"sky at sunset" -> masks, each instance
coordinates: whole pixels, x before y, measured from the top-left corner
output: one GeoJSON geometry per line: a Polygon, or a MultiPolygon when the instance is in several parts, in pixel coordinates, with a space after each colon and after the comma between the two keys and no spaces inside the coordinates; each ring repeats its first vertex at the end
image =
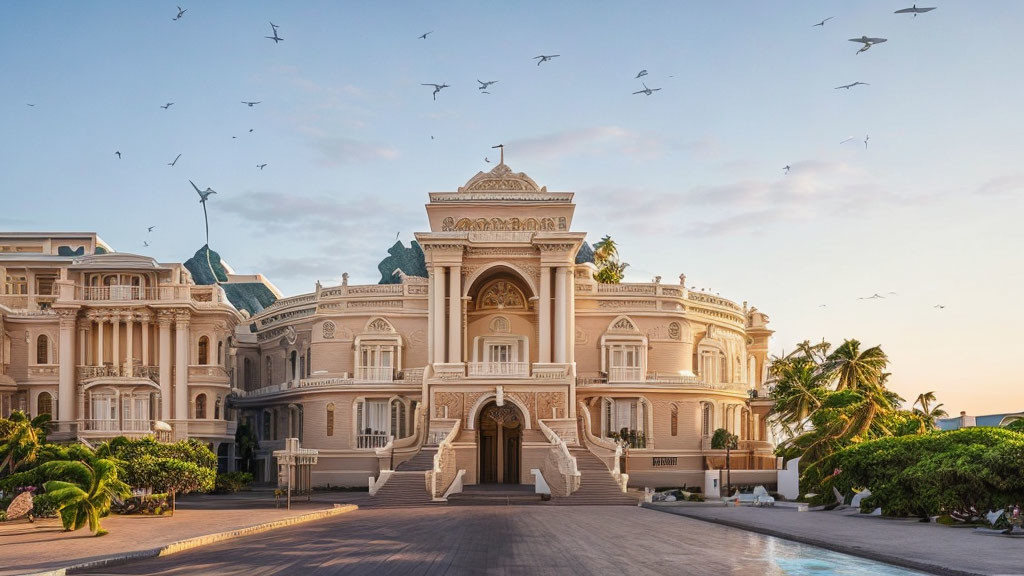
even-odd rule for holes
{"type": "Polygon", "coordinates": [[[95,231],[116,249],[181,263],[204,244],[202,211],[188,180],[218,192],[209,202],[212,247],[239,273],[264,273],[287,295],[311,291],[317,280],[334,285],[347,270],[355,284],[378,281],[376,265],[397,236],[406,243],[426,227],[427,192],[453,190],[497,158],[494,144],[505,143],[506,163],[551,190],[576,192],[575,230],[616,238],[631,281],[674,281],[684,272],[690,285],[757,307],[772,318],[774,354],[790,350],[801,340],[857,338],[866,346],[881,344],[891,357],[892,387],[909,400],[932,389],[949,412],[978,414],[1024,410],[1024,384],[1014,332],[1024,319],[1021,212],[1024,207],[1024,78],[1020,66],[1024,2],[939,1],[934,11],[916,17],[892,14],[910,1],[816,2],[301,2],[193,2],[179,21],[174,4],[151,2],[6,2],[0,46],[0,198],[0,230],[95,231]],[[862,54],[850,39],[864,35],[889,39],[862,54]],[[449,83],[435,101],[425,83],[449,83]],[[269,20],[279,25],[280,44],[271,41],[269,20]],[[476,79],[500,81],[481,94],[476,79]],[[559,54],[538,67],[533,56],[559,54]],[[660,90],[645,96],[640,81],[660,90]],[[870,85],[835,90],[856,80],[870,85]],[[878,292],[886,299],[857,300],[878,292]]]}

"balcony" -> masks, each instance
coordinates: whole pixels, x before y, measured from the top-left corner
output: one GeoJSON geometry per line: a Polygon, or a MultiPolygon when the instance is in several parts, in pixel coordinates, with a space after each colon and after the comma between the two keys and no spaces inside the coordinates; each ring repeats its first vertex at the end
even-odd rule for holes
{"type": "Polygon", "coordinates": [[[89,432],[98,432],[119,434],[122,433],[151,433],[153,426],[153,421],[148,419],[87,419],[82,421],[84,431],[89,432]]]}
{"type": "Polygon", "coordinates": [[[642,368],[638,366],[626,366],[614,367],[609,367],[608,376],[609,383],[630,382],[641,382],[645,381],[645,375],[642,368]]]}
{"type": "Polygon", "coordinates": [[[76,296],[78,300],[89,301],[115,302],[160,300],[160,288],[125,285],[115,285],[113,286],[76,286],[76,296]]]}
{"type": "Polygon", "coordinates": [[[472,362],[467,364],[469,377],[493,377],[516,378],[525,378],[529,377],[529,363],[523,362],[472,362]]]}
{"type": "Polygon", "coordinates": [[[230,378],[230,374],[226,368],[220,365],[213,364],[211,365],[190,365],[188,368],[188,374],[189,382],[193,383],[206,382],[217,384],[227,384],[230,378]]]}
{"type": "Polygon", "coordinates": [[[394,366],[358,366],[355,372],[355,380],[367,382],[391,382],[394,378],[394,366]]]}
{"type": "Polygon", "coordinates": [[[159,383],[159,367],[155,366],[78,366],[77,369],[79,382],[101,378],[144,378],[159,383]]]}
{"type": "Polygon", "coordinates": [[[383,448],[388,443],[391,438],[391,436],[387,434],[378,433],[376,434],[356,434],[356,449],[372,449],[383,448]]]}

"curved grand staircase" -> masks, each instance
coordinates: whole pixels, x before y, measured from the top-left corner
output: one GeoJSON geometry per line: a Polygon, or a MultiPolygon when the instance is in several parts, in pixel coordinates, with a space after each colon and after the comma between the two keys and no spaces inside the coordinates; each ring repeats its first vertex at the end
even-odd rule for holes
{"type": "Polygon", "coordinates": [[[614,505],[637,506],[637,499],[623,492],[603,461],[583,446],[569,447],[570,454],[576,458],[578,469],[580,473],[580,487],[569,497],[552,498],[552,503],[559,505],[595,505],[610,506],[614,505]]]}
{"type": "Polygon", "coordinates": [[[398,465],[387,481],[370,500],[369,505],[375,508],[386,508],[419,507],[434,504],[426,488],[425,478],[427,471],[432,469],[434,456],[437,452],[437,445],[425,445],[413,458],[398,465]]]}

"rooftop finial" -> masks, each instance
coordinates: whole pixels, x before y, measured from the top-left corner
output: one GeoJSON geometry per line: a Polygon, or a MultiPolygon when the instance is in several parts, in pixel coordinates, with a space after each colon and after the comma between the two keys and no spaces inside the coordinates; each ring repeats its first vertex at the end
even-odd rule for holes
{"type": "Polygon", "coordinates": [[[504,160],[503,156],[504,152],[504,145],[502,144],[498,144],[500,145],[492,146],[492,149],[500,149],[500,160],[499,164],[504,164],[504,160]]]}

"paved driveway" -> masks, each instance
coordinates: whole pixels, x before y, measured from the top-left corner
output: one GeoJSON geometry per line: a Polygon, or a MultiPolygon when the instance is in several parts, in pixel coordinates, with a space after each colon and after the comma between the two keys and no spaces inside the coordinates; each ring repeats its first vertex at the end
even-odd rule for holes
{"type": "Polygon", "coordinates": [[[759,574],[910,574],[901,570],[736,529],[634,507],[580,507],[506,506],[502,507],[457,507],[361,510],[340,517],[301,525],[168,556],[104,569],[93,574],[236,574],[240,575],[401,574],[759,574]]]}

